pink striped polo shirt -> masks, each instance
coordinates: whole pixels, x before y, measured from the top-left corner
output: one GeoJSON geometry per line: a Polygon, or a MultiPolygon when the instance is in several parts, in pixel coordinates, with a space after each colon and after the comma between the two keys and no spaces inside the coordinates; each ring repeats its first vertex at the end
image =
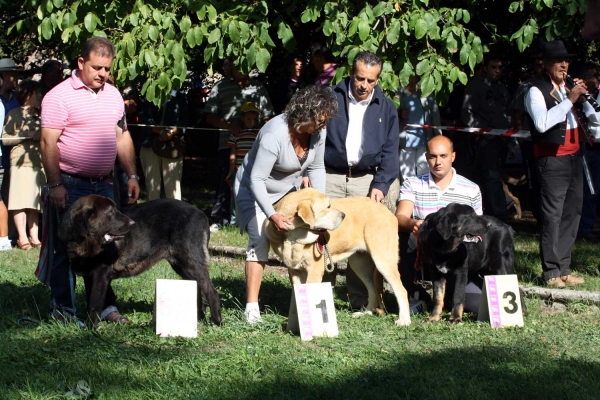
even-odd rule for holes
{"type": "Polygon", "coordinates": [[[71,77],[58,85],[45,95],[43,100],[41,116],[42,128],[62,129],[62,133],[58,139],[59,161],[60,170],[66,173],[88,177],[97,177],[109,174],[113,167],[117,155],[116,134],[116,126],[124,114],[124,103],[121,95],[117,89],[110,84],[106,84],[96,93],[90,89],[73,73],[71,77]]]}

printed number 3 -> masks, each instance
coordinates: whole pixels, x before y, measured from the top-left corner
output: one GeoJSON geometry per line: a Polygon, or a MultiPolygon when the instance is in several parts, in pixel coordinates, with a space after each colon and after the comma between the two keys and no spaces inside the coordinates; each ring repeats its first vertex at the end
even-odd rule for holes
{"type": "Polygon", "coordinates": [[[320,307],[322,315],[323,323],[328,323],[328,315],[326,303],[324,299],[322,301],[315,306],[318,310],[320,307]]]}
{"type": "Polygon", "coordinates": [[[504,307],[505,312],[509,314],[513,314],[517,312],[518,310],[518,305],[516,302],[516,296],[514,292],[508,291],[503,294],[503,298],[505,299],[510,298],[508,302],[508,304],[512,307],[504,307]]]}

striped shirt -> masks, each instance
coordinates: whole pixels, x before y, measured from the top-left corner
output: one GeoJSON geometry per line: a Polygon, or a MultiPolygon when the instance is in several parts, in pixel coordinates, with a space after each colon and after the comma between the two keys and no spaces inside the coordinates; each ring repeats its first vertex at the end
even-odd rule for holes
{"type": "Polygon", "coordinates": [[[478,215],[483,215],[481,193],[478,185],[463,177],[457,174],[454,168],[452,168],[453,177],[449,185],[445,190],[441,190],[434,182],[430,172],[417,177],[408,177],[403,183],[400,192],[399,201],[406,200],[414,202],[413,219],[424,219],[430,214],[435,212],[451,203],[456,203],[468,205],[472,207],[478,215]]]}
{"type": "MultiPolygon", "coordinates": [[[[204,108],[205,113],[215,114],[223,118],[227,121],[240,125],[241,107],[245,102],[252,102],[256,104],[260,110],[259,121],[262,122],[265,117],[274,117],[274,111],[270,98],[266,89],[260,82],[254,79],[250,79],[245,87],[241,88],[232,77],[226,77],[217,83],[210,92],[204,108]]],[[[223,149],[228,147],[229,132],[225,131],[220,131],[219,149],[223,149]]]]}
{"type": "Polygon", "coordinates": [[[76,75],[80,71],[76,70],[70,78],[64,81],[51,90],[43,99],[41,116],[42,128],[60,129],[62,132],[58,139],[59,161],[60,170],[70,174],[91,177],[108,175],[111,171],[117,155],[116,132],[117,124],[124,115],[124,102],[118,90],[110,84],[104,84],[97,93],[86,86],[76,75]]]}
{"type": "Polygon", "coordinates": [[[242,164],[246,155],[252,147],[257,137],[258,131],[244,131],[237,135],[230,135],[228,146],[232,148],[236,147],[236,168],[239,168],[242,164]]]}

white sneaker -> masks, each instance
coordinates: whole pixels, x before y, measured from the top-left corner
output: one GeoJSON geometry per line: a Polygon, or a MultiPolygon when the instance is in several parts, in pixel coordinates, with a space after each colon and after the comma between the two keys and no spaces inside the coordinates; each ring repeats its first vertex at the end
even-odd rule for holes
{"type": "Polygon", "coordinates": [[[8,251],[12,249],[12,246],[10,241],[6,241],[1,243],[0,244],[0,251],[8,251]]]}
{"type": "Polygon", "coordinates": [[[260,315],[260,310],[256,309],[251,310],[245,311],[246,322],[251,325],[258,323],[263,323],[262,319],[260,315]]]}
{"type": "Polygon", "coordinates": [[[217,232],[219,229],[219,225],[217,224],[212,224],[209,229],[211,233],[217,232]]]}

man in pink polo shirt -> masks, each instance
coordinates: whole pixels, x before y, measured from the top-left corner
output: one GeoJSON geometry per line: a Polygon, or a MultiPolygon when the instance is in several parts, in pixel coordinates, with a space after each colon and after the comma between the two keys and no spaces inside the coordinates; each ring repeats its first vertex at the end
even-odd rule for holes
{"type": "MultiPolygon", "coordinates": [[[[136,173],[134,145],[125,125],[122,129],[118,124],[124,117],[124,102],[118,90],[106,82],[110,72],[115,50],[111,42],[103,37],[93,37],[86,42],[77,61],[78,69],[73,71],[72,76],[55,87],[44,97],[42,105],[42,135],[41,142],[43,162],[48,180],[50,204],[57,212],[59,223],[67,207],[81,197],[94,193],[114,199],[113,184],[109,177],[116,157],[128,176],[128,195],[130,204],[137,200],[139,193],[138,177],[136,173]]],[[[68,260],[56,233],[59,224],[55,224],[54,236],[55,252],[51,269],[51,316],[62,321],[75,320],[76,311],[74,299],[75,276],[70,269],[68,260]]],[[[110,285],[100,317],[104,320],[117,323],[130,323],[129,319],[120,314],[115,306],[116,297],[110,285]]],[[[88,300],[92,285],[92,276],[85,276],[84,281],[88,300]]]]}

